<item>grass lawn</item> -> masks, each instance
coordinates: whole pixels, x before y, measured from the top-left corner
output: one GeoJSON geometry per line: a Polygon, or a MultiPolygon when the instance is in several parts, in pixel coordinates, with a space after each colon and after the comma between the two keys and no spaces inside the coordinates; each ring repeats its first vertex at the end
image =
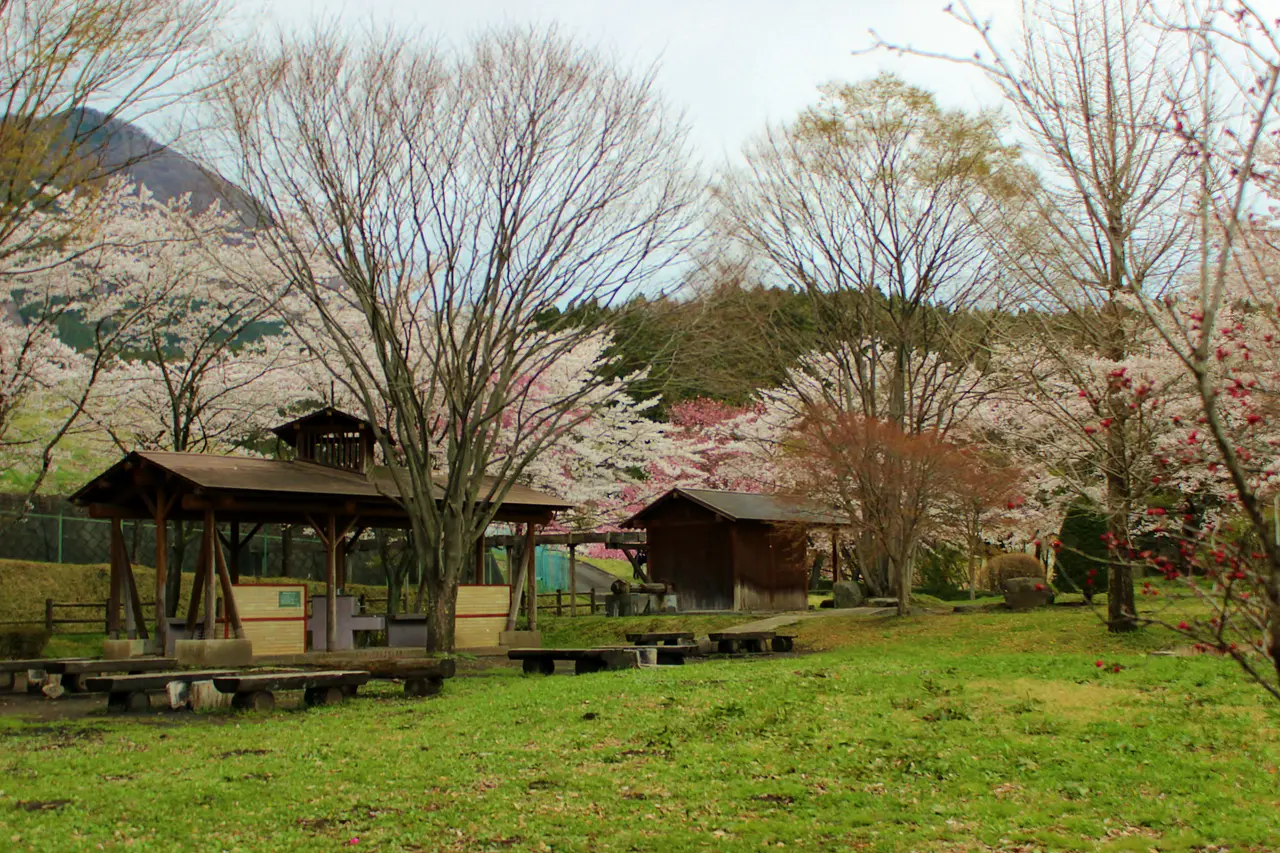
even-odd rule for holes
{"type": "MultiPolygon", "coordinates": [[[[1174,639],[1154,628],[1124,637],[1107,636],[1088,609],[1062,609],[1028,614],[993,613],[869,620],[834,615],[800,624],[800,648],[825,649],[815,654],[583,676],[527,677],[508,669],[456,678],[437,699],[408,701],[388,686],[341,707],[236,716],[228,713],[34,723],[0,718],[0,837],[11,850],[467,850],[646,851],[795,849],[881,851],[1159,851],[1280,850],[1280,713],[1222,659],[1148,656],[1174,639]]],[[[546,620],[548,637],[594,638],[604,620],[546,620]]]]}

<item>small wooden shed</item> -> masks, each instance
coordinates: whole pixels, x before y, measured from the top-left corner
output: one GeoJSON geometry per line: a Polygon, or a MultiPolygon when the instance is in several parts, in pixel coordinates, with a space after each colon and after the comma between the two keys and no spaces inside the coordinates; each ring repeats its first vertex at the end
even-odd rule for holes
{"type": "Polygon", "coordinates": [[[673,585],[680,610],[806,610],[809,572],[806,563],[806,535],[814,527],[838,527],[843,521],[836,515],[783,496],[699,489],[674,488],[624,522],[622,526],[647,530],[649,580],[673,585]]]}

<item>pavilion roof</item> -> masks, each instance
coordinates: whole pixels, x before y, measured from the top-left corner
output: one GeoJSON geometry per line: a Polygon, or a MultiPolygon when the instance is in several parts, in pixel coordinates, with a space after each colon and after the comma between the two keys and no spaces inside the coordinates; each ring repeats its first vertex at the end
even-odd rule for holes
{"type": "MultiPolygon", "coordinates": [[[[224,498],[235,497],[265,505],[263,515],[288,513],[295,503],[314,508],[328,503],[347,508],[339,511],[355,512],[354,505],[394,512],[401,495],[389,468],[374,468],[368,475],[304,461],[182,452],[133,451],[72,495],[75,504],[119,508],[135,512],[145,509],[146,499],[142,493],[150,486],[168,482],[171,490],[189,495],[218,495],[224,498]]],[[[513,483],[502,503],[503,510],[548,513],[566,509],[573,505],[558,497],[513,483]]],[[[435,497],[438,501],[444,493],[437,487],[435,497]]],[[[486,477],[486,488],[494,483],[486,477]]]]}

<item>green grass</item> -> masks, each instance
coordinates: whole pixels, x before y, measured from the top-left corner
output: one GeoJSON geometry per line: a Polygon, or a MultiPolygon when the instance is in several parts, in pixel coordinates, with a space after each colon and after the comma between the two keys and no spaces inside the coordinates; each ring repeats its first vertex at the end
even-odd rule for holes
{"type": "MultiPolygon", "coordinates": [[[[1064,851],[1191,853],[1280,850],[1280,713],[1225,660],[1148,656],[1146,652],[1178,641],[1156,628],[1124,636],[1108,636],[1088,609],[871,619],[836,616],[801,623],[799,647],[831,649],[804,657],[715,661],[683,667],[544,678],[504,670],[454,679],[437,700],[403,701],[389,686],[342,707],[244,716],[222,714],[32,723],[0,718],[0,836],[12,850],[246,850],[286,849],[644,851],[848,850],[938,853],[1064,851]],[[61,801],[62,808],[30,811],[33,802],[61,801]]],[[[565,636],[564,619],[543,622],[549,637],[565,636]]],[[[577,638],[603,627],[579,618],[577,638]]]]}

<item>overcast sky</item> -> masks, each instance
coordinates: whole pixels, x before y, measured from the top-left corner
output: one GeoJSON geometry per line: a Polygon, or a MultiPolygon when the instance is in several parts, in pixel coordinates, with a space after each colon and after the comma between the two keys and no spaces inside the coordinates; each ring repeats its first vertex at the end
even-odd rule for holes
{"type": "MultiPolygon", "coordinates": [[[[869,44],[871,27],[888,40],[941,51],[971,53],[975,47],[969,34],[943,11],[946,0],[600,0],[269,0],[243,0],[231,25],[259,29],[271,21],[287,27],[304,25],[317,16],[358,25],[371,21],[419,28],[430,37],[461,44],[470,34],[494,25],[556,22],[569,33],[618,57],[624,63],[659,65],[659,85],[671,104],[685,111],[696,148],[708,166],[736,153],[768,121],[787,120],[816,99],[818,85],[833,80],[856,81],[888,68],[938,93],[944,105],[969,107],[994,103],[990,87],[976,74],[958,66],[879,54],[854,57],[851,51],[869,44]]],[[[981,14],[992,16],[1001,29],[1016,22],[1019,0],[973,0],[981,14]]]]}

